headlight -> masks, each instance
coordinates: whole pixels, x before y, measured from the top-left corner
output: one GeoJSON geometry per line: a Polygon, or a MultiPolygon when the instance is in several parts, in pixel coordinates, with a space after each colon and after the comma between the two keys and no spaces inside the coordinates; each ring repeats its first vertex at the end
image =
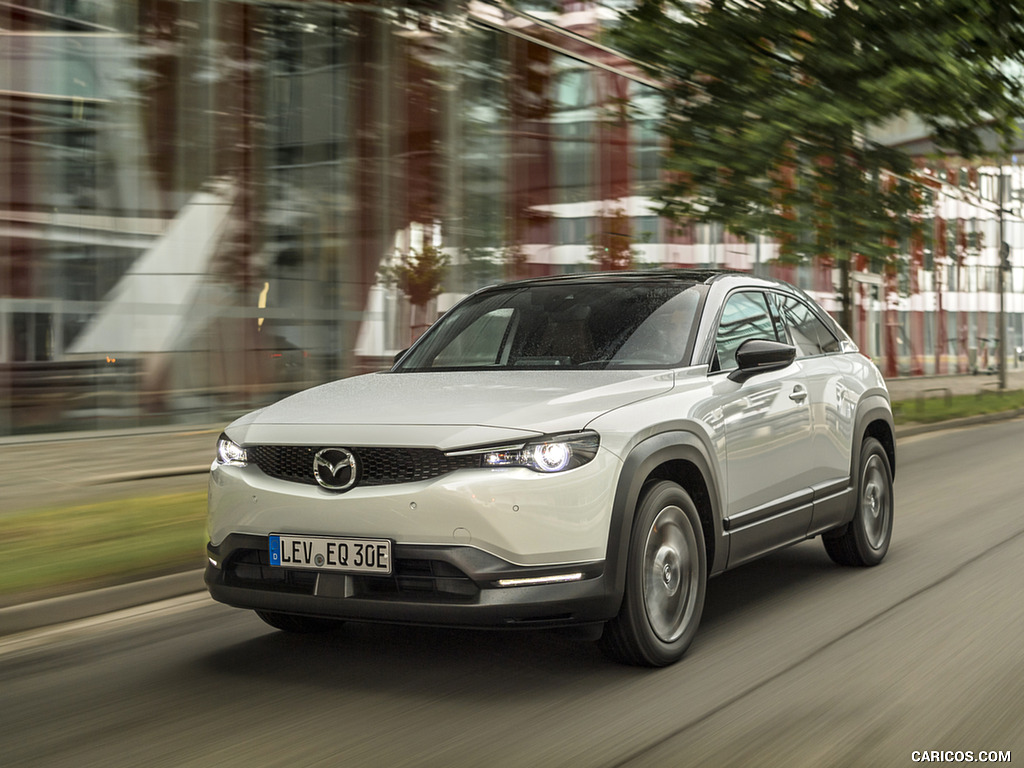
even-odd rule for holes
{"type": "Polygon", "coordinates": [[[574,433],[549,436],[522,444],[473,449],[447,453],[448,456],[481,455],[483,467],[502,468],[500,467],[525,467],[539,472],[550,473],[573,469],[591,461],[596,454],[599,446],[599,436],[593,432],[574,433]]]}
{"type": "Polygon", "coordinates": [[[222,465],[240,467],[246,466],[248,459],[246,449],[229,439],[225,434],[221,434],[217,443],[217,456],[216,463],[222,465]]]}

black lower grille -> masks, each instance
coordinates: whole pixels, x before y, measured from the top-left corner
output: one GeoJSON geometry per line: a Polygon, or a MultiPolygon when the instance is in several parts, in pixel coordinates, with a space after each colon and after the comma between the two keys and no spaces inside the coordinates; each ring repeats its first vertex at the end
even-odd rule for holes
{"type": "MultiPolygon", "coordinates": [[[[449,457],[439,450],[430,448],[405,448],[359,447],[347,449],[356,457],[358,467],[356,485],[375,486],[411,482],[434,478],[462,468],[481,467],[481,457],[477,455],[449,457]]],[[[313,470],[314,455],[323,447],[259,445],[246,447],[249,458],[268,476],[283,480],[317,485],[313,470]]]]}
{"type": "Polygon", "coordinates": [[[254,549],[242,550],[237,551],[224,566],[226,583],[231,586],[254,587],[269,591],[302,594],[314,594],[317,576],[316,572],[287,569],[269,566],[269,545],[266,551],[254,549]]]}
{"type": "MultiPolygon", "coordinates": [[[[351,575],[352,587],[349,597],[369,599],[435,602],[469,602],[479,594],[479,587],[464,573],[446,561],[419,559],[396,559],[391,576],[369,576],[351,575]]],[[[343,577],[338,573],[297,570],[269,566],[269,550],[243,549],[235,552],[224,565],[225,585],[266,591],[310,595],[317,594],[317,575],[334,580],[343,577]]]]}

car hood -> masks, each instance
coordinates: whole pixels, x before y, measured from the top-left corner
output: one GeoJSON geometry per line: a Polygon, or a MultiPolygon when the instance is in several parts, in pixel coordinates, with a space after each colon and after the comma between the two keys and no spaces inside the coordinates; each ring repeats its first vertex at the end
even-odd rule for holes
{"type": "Polygon", "coordinates": [[[384,445],[433,446],[445,449],[582,429],[596,417],[611,410],[670,390],[674,384],[671,371],[475,371],[423,373],[379,373],[344,379],[298,393],[235,422],[227,431],[234,440],[246,443],[317,444],[339,442],[349,445],[384,445]]]}

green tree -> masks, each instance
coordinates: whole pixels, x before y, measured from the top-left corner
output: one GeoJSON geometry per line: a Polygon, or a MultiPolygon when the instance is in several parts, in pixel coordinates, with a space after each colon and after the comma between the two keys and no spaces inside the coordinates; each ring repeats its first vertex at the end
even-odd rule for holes
{"type": "Polygon", "coordinates": [[[420,250],[410,249],[408,253],[401,253],[398,263],[381,270],[384,280],[397,286],[407,297],[413,309],[411,321],[411,333],[413,342],[431,323],[426,316],[426,305],[443,291],[443,281],[449,265],[449,256],[439,248],[426,242],[420,250]]]}
{"type": "Polygon", "coordinates": [[[430,244],[425,244],[421,250],[410,249],[409,254],[402,254],[398,263],[388,269],[387,276],[393,280],[414,306],[423,307],[442,292],[442,282],[448,267],[449,257],[440,249],[430,244]]]}
{"type": "Polygon", "coordinates": [[[631,221],[623,207],[616,207],[610,210],[606,209],[601,211],[597,218],[599,229],[590,239],[589,259],[597,264],[598,269],[602,271],[625,270],[634,267],[643,253],[633,247],[633,237],[631,233],[631,221]]]}
{"type": "Polygon", "coordinates": [[[619,29],[617,43],[665,86],[666,109],[662,129],[667,141],[667,180],[660,193],[664,214],[679,221],[719,221],[740,237],[765,232],[779,242],[781,260],[796,262],[817,256],[833,259],[842,269],[843,326],[851,328],[850,261],[859,255],[876,262],[890,260],[928,201],[928,194],[915,181],[915,162],[902,151],[872,141],[872,130],[895,118],[915,115],[929,128],[936,148],[968,159],[1003,150],[1017,134],[1016,118],[1024,116],[1021,82],[1013,75],[1024,62],[1024,4],[1019,0],[716,0],[704,2],[641,0],[619,29]]]}

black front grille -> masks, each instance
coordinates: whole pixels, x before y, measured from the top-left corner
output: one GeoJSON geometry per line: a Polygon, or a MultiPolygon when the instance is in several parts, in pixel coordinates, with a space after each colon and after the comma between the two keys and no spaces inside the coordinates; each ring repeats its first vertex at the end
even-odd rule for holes
{"type": "MultiPolygon", "coordinates": [[[[395,559],[393,574],[389,576],[348,576],[352,581],[351,597],[378,600],[392,600],[457,603],[472,601],[479,594],[479,587],[463,571],[442,560],[410,559],[395,559]]],[[[337,580],[347,577],[334,572],[316,572],[270,566],[269,549],[244,549],[236,551],[224,565],[225,585],[274,592],[310,595],[317,594],[318,579],[337,580]]]]}
{"type": "MultiPolygon", "coordinates": [[[[356,485],[373,486],[419,481],[434,478],[462,468],[481,467],[481,457],[477,455],[449,457],[439,450],[430,448],[397,448],[363,447],[347,449],[356,457],[358,468],[356,485]]],[[[318,485],[313,473],[313,457],[323,447],[258,445],[246,447],[249,457],[266,475],[282,480],[318,485]]]]}

